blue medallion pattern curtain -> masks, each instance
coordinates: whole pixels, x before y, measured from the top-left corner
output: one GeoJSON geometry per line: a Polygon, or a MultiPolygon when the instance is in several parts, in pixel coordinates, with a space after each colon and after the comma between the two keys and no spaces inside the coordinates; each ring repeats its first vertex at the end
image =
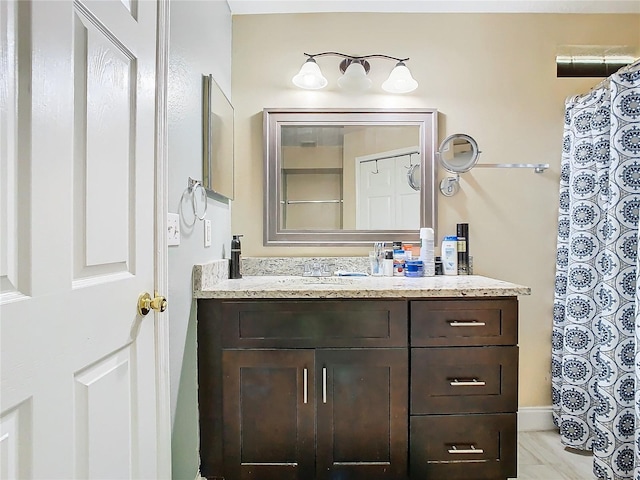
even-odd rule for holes
{"type": "Polygon", "coordinates": [[[627,71],[615,74],[609,78],[609,87],[599,88],[585,96],[570,98],[566,104],[561,172],[552,347],[552,399],[554,420],[564,444],[574,448],[594,451],[594,477],[610,480],[625,479],[640,480],[640,310],[640,294],[638,278],[638,224],[640,209],[640,66],[635,66],[627,71]]]}

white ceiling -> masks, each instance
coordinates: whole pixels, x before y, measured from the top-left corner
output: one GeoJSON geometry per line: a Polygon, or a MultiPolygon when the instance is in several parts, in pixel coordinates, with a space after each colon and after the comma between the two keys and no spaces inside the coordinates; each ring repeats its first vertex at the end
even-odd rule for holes
{"type": "Polygon", "coordinates": [[[439,13],[640,13],[640,0],[472,0],[227,0],[232,14],[310,13],[329,12],[439,13]]]}

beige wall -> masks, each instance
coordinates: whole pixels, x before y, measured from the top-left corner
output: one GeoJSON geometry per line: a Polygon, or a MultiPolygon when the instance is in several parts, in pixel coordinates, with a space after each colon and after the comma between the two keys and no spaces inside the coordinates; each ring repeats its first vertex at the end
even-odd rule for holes
{"type": "Polygon", "coordinates": [[[457,221],[470,223],[470,251],[474,258],[476,273],[531,286],[532,295],[520,298],[520,406],[550,405],[550,340],[554,283],[559,166],[561,154],[564,102],[567,95],[587,92],[599,79],[556,79],[555,56],[558,45],[633,45],[640,56],[640,15],[478,14],[278,14],[233,17],[232,87],[236,119],[236,151],[237,193],[232,212],[233,233],[243,233],[243,256],[328,255],[365,255],[368,248],[266,247],[262,245],[263,172],[262,157],[262,109],[268,107],[361,107],[436,108],[439,112],[439,141],[451,133],[468,133],[477,139],[481,152],[480,163],[549,163],[552,167],[542,175],[528,170],[478,168],[462,176],[460,193],[451,199],[438,195],[438,237],[454,232],[457,221]],[[318,58],[318,62],[330,84],[324,91],[297,90],[290,81],[305,60],[303,52],[314,53],[322,51],[337,51],[360,55],[378,53],[411,58],[407,64],[420,85],[412,94],[391,96],[379,88],[394,63],[375,59],[371,61],[372,90],[362,95],[349,95],[336,88],[339,58],[318,58]]]}

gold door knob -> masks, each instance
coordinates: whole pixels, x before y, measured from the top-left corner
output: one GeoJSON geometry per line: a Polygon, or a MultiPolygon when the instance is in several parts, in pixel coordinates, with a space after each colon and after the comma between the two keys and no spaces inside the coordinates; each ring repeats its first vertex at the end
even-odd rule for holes
{"type": "Polygon", "coordinates": [[[143,316],[146,316],[152,309],[158,312],[164,312],[167,307],[167,301],[165,297],[158,295],[158,292],[155,292],[155,297],[152,298],[149,293],[145,292],[139,296],[137,305],[138,313],[143,316]]]}

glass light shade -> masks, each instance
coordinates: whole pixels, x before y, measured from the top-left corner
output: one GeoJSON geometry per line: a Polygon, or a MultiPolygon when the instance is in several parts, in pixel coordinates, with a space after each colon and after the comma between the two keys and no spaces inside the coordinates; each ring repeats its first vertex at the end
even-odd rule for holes
{"type": "Polygon", "coordinates": [[[338,80],[338,85],[345,90],[354,91],[364,91],[371,87],[372,81],[367,76],[366,70],[362,64],[358,62],[351,62],[342,76],[338,80]]]}
{"type": "Polygon", "coordinates": [[[309,58],[302,66],[298,74],[293,77],[292,82],[298,87],[305,89],[312,89],[312,90],[324,88],[328,83],[327,79],[323,76],[319,67],[313,58],[309,58]]]}
{"type": "Polygon", "coordinates": [[[399,62],[391,72],[387,80],[382,85],[382,89],[390,93],[407,93],[416,89],[418,85],[417,81],[412,76],[409,70],[403,62],[399,62]]]}

